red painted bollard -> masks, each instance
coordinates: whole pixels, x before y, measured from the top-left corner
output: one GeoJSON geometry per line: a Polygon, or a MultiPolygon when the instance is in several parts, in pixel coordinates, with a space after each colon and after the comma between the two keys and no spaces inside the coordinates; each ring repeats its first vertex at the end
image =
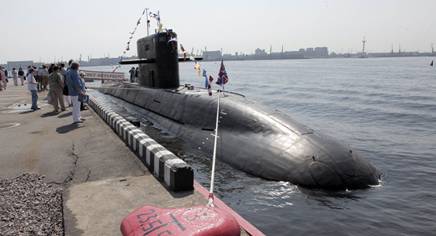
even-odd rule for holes
{"type": "Polygon", "coordinates": [[[210,236],[227,236],[240,235],[240,228],[236,220],[228,213],[215,207],[199,206],[188,208],[163,209],[151,206],[145,206],[136,210],[123,219],[121,226],[121,231],[124,236],[153,236],[181,235],[210,236]]]}

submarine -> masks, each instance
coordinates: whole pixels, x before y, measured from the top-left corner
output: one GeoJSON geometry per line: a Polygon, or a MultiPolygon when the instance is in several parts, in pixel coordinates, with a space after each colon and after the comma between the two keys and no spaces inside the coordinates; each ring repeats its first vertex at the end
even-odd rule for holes
{"type": "Polygon", "coordinates": [[[138,83],[125,83],[98,88],[100,92],[122,99],[149,111],[150,115],[159,125],[179,138],[195,149],[199,148],[209,155],[213,152],[213,139],[211,135],[215,128],[217,100],[216,96],[220,96],[220,114],[217,159],[249,174],[270,180],[285,181],[306,188],[338,191],[367,188],[373,185],[378,185],[381,173],[367,160],[331,137],[320,133],[298,122],[286,114],[250,100],[243,95],[231,92],[215,93],[210,97],[206,89],[194,87],[190,85],[180,85],[179,76],[179,62],[187,59],[179,58],[177,40],[177,34],[170,29],[138,39],[137,44],[138,59],[120,61],[120,64],[139,64],[138,83]]]}

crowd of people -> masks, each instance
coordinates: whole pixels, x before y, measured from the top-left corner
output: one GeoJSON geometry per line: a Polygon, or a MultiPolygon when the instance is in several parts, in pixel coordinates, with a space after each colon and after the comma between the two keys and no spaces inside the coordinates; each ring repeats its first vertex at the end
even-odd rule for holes
{"type": "MultiPolygon", "coordinates": [[[[47,65],[43,65],[38,68],[34,66],[28,66],[25,74],[24,70],[20,67],[19,69],[13,68],[11,74],[14,86],[19,86],[19,81],[22,87],[26,83],[31,96],[32,103],[31,110],[35,111],[39,109],[38,104],[38,93],[45,91],[48,91],[47,96],[48,103],[52,105],[54,109],[54,113],[65,111],[67,106],[72,108],[73,123],[81,123],[85,120],[81,118],[80,111],[87,109],[86,105],[88,97],[86,94],[86,89],[84,79],[84,74],[79,71],[80,64],[71,60],[69,60],[67,69],[63,63],[47,65]]],[[[8,71],[4,68],[0,66],[0,91],[6,90],[9,80],[8,71]]]]}

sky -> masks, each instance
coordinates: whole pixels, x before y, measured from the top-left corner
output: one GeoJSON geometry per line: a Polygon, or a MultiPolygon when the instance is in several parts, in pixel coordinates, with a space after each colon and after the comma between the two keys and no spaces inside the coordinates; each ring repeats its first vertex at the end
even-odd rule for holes
{"type": "MultiPolygon", "coordinates": [[[[436,0],[221,0],[217,1],[201,0],[167,0],[163,1],[131,0],[77,0],[73,1],[59,0],[0,0],[1,9],[0,20],[1,27],[0,40],[0,63],[17,60],[30,60],[47,62],[60,60],[79,59],[80,54],[85,61],[88,57],[120,56],[126,46],[128,38],[144,8],[148,8],[155,12],[159,9],[164,28],[173,29],[178,35],[178,41],[188,50],[221,50],[225,53],[253,53],[256,48],[277,51],[281,51],[282,45],[285,51],[297,50],[301,48],[327,46],[329,50],[339,53],[357,52],[361,50],[363,36],[367,41],[367,52],[390,51],[392,46],[396,52],[400,46],[402,51],[431,51],[431,44],[436,42],[436,21],[434,13],[436,9],[436,0]]],[[[146,25],[141,23],[132,41],[132,47],[127,56],[136,55],[136,40],[146,35],[146,25]]],[[[154,31],[155,22],[151,21],[151,26],[154,31]]]]}

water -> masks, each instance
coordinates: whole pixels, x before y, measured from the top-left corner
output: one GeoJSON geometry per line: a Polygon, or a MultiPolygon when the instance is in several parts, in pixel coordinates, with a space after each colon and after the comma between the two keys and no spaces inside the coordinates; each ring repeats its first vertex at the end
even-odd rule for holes
{"type": "MultiPolygon", "coordinates": [[[[261,61],[243,61],[225,62],[230,79],[226,89],[244,94],[249,98],[286,112],[299,121],[314,129],[330,135],[351,146],[383,172],[383,180],[380,186],[365,190],[335,193],[303,189],[286,182],[268,181],[242,173],[222,163],[217,166],[217,193],[219,197],[262,231],[270,235],[435,235],[436,229],[436,68],[428,66],[432,58],[371,58],[367,59],[328,59],[261,61]]],[[[209,161],[196,152],[185,148],[181,153],[194,166],[197,180],[207,186],[209,174],[209,161]]],[[[204,80],[195,74],[192,63],[180,64],[181,82],[201,86],[204,80]]],[[[218,74],[219,62],[202,62],[202,66],[214,75],[218,74]]]]}

